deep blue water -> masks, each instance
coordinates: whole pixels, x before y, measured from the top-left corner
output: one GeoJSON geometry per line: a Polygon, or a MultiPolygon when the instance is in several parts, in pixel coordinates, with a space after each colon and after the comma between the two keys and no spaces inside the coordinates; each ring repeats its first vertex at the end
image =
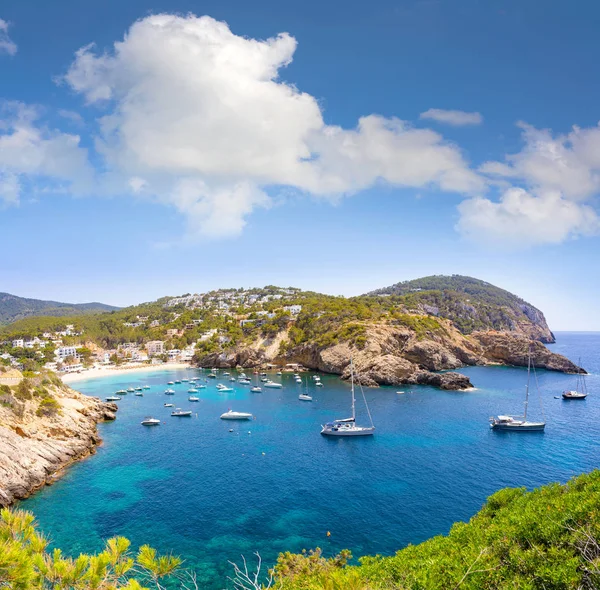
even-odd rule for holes
{"type": "MultiPolygon", "coordinates": [[[[347,547],[356,555],[377,553],[390,554],[402,547],[448,531],[454,521],[465,520],[479,510],[488,495],[505,486],[532,487],[552,481],[562,481],[600,465],[600,333],[559,333],[552,349],[582,363],[588,372],[589,399],[567,402],[553,397],[576,384],[574,376],[538,371],[547,426],[545,433],[500,433],[489,430],[488,417],[498,413],[517,413],[522,409],[526,369],[480,366],[463,369],[478,389],[470,392],[445,392],[424,386],[365,389],[377,430],[375,437],[332,440],[319,435],[322,422],[349,414],[349,386],[333,376],[323,376],[324,388],[312,388],[315,402],[298,402],[298,387],[289,376],[283,376],[284,390],[264,389],[262,394],[250,394],[249,387],[236,385],[234,394],[218,394],[213,383],[199,393],[200,403],[187,402],[187,384],[172,386],[178,393],[170,397],[163,395],[168,380],[202,374],[196,370],[135,374],[76,383],[83,393],[104,397],[124,387],[151,384],[143,399],[129,394],[119,403],[118,420],[99,426],[104,443],[96,455],[70,468],[64,478],[21,504],[34,513],[55,544],[69,553],[98,550],[106,538],[119,534],[129,537],[136,546],[144,543],[184,556],[187,566],[197,570],[206,588],[223,588],[230,568],[227,562],[257,551],[270,564],[280,551],[322,547],[328,554],[347,547]],[[230,408],[255,414],[254,422],[221,422],[219,415],[230,408]],[[166,400],[198,413],[191,419],[170,417],[166,400]],[[149,413],[164,420],[159,427],[145,428],[139,423],[149,413]]],[[[531,418],[541,415],[535,394],[531,401],[531,418]]]]}

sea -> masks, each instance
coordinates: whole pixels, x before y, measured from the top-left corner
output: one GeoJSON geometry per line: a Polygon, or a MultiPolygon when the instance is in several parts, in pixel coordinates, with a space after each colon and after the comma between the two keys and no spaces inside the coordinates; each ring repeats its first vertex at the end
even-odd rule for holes
{"type": "MultiPolygon", "coordinates": [[[[476,387],[468,392],[443,391],[427,386],[380,387],[363,390],[377,431],[373,437],[330,438],[320,435],[322,423],[350,415],[351,386],[334,375],[320,375],[324,386],[316,388],[311,373],[304,374],[313,402],[298,401],[301,389],[290,374],[269,375],[285,386],[252,394],[248,385],[233,384],[234,392],[222,394],[214,387],[218,381],[229,384],[221,369],[219,379],[204,381],[208,371],[186,369],[121,375],[74,383],[83,393],[104,398],[123,388],[150,385],[142,397],[122,396],[116,421],[98,425],[103,442],[96,454],[69,468],[63,478],[19,505],[32,512],[53,545],[70,555],[101,550],[106,539],[118,535],[127,536],[135,548],[145,543],[183,558],[185,567],[197,573],[200,587],[214,589],[231,588],[232,562],[241,563],[241,555],[251,560],[257,551],[265,564],[272,565],[280,552],[320,547],[327,556],[348,548],[355,557],[367,554],[389,554],[433,536],[447,534],[454,521],[468,521],[494,492],[506,486],[531,488],[550,482],[561,482],[600,466],[600,333],[561,332],[550,349],[579,363],[588,371],[587,384],[590,393],[586,401],[563,401],[561,391],[575,388],[576,377],[537,369],[540,397],[532,387],[529,410],[530,419],[546,418],[545,433],[492,432],[488,422],[490,415],[522,412],[527,378],[527,369],[506,367],[470,367],[462,369],[476,387]],[[200,376],[199,402],[188,402],[188,383],[168,386],[168,381],[200,376]],[[229,409],[253,413],[254,419],[246,422],[221,421],[220,415],[229,409]],[[191,418],[171,417],[167,402],[194,412],[191,418]],[[139,423],[146,415],[162,419],[160,426],[144,427],[139,423]],[[170,386],[177,391],[172,397],[163,393],[170,386]]],[[[357,422],[369,423],[360,389],[357,393],[357,422]]]]}

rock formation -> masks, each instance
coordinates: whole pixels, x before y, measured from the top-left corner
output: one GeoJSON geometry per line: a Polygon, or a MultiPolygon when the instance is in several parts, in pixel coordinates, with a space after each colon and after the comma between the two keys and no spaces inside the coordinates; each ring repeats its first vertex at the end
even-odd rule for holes
{"type": "Polygon", "coordinates": [[[6,506],[18,499],[26,498],[37,489],[54,481],[63,469],[73,462],[95,452],[95,448],[101,441],[98,435],[96,426],[98,422],[115,419],[117,406],[79,393],[58,382],[56,378],[51,382],[47,379],[42,380],[27,379],[12,389],[5,385],[0,391],[0,506],[6,506]]]}

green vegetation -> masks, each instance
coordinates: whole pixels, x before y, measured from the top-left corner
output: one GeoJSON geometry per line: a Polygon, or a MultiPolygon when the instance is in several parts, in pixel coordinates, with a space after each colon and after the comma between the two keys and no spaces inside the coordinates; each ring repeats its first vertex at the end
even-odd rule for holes
{"type": "MultiPolygon", "coordinates": [[[[440,589],[487,590],[519,589],[526,590],[590,590],[598,588],[600,583],[600,470],[573,479],[565,485],[551,484],[529,492],[524,489],[504,489],[491,496],[480,512],[467,523],[456,523],[447,536],[438,536],[418,545],[406,547],[390,557],[377,556],[361,557],[355,565],[348,550],[330,558],[324,557],[320,549],[299,554],[281,553],[269,576],[261,580],[260,575],[234,566],[233,580],[237,588],[256,589],[271,587],[283,590],[436,590],[440,589]]],[[[33,516],[25,512],[4,510],[0,511],[0,587],[15,590],[101,590],[156,588],[195,588],[193,575],[181,570],[181,560],[171,556],[159,556],[148,545],[133,553],[128,540],[121,538],[109,539],[104,550],[96,555],[81,555],[74,559],[64,556],[59,549],[48,551],[48,542],[36,529],[33,516]]]]}
{"type": "Polygon", "coordinates": [[[390,557],[375,556],[361,558],[358,565],[347,565],[347,553],[328,560],[323,558],[319,550],[299,555],[281,554],[275,568],[275,587],[285,590],[349,589],[360,590],[394,589],[399,590],[453,589],[475,590],[484,589],[571,590],[599,588],[600,582],[600,470],[572,479],[567,485],[551,484],[529,492],[524,489],[504,489],[491,496],[482,510],[467,523],[456,523],[447,536],[438,536],[416,546],[409,546],[390,557]]]}
{"type": "Polygon", "coordinates": [[[99,303],[73,304],[24,298],[15,296],[7,293],[0,293],[0,325],[9,323],[25,317],[42,315],[53,316],[71,316],[113,310],[117,308],[99,303]]]}

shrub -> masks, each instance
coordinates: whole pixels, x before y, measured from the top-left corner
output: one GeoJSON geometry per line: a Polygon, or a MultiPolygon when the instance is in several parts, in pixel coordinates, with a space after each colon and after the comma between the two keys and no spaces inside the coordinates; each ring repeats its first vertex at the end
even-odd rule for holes
{"type": "Polygon", "coordinates": [[[60,409],[60,405],[54,398],[50,397],[44,397],[40,402],[36,414],[38,416],[44,416],[49,417],[54,416],[58,413],[60,409]]]}

